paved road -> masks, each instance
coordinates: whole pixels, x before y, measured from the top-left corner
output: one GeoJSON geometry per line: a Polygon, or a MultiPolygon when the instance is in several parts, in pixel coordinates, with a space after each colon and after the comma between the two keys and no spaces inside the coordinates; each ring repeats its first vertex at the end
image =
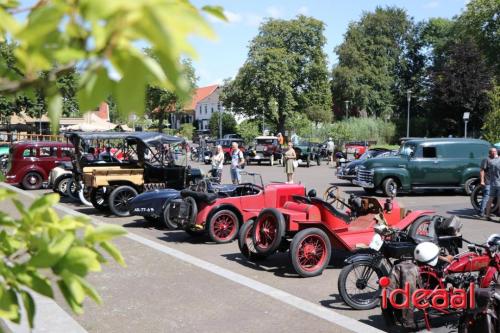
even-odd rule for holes
{"type": "MultiPolygon", "coordinates": [[[[63,205],[108,223],[120,224],[127,228],[132,236],[137,235],[142,240],[178,251],[228,272],[238,274],[232,280],[171,254],[168,250],[162,252],[130,237],[118,240],[117,244],[125,256],[128,266],[126,270],[113,264],[100,273],[91,276],[90,280],[96,285],[104,300],[104,306],[97,306],[90,302],[86,303],[85,314],[75,318],[89,332],[189,332],[197,331],[210,332],[290,332],[310,330],[321,332],[339,332],[348,331],[345,327],[355,330],[341,315],[383,330],[384,325],[378,309],[367,311],[354,311],[345,306],[339,298],[337,287],[337,280],[342,261],[346,254],[335,252],[331,267],[320,276],[306,279],[300,278],[294,273],[287,253],[277,254],[256,265],[246,262],[239,253],[236,243],[218,245],[211,243],[206,237],[194,238],[181,231],[168,231],[160,229],[137,217],[117,218],[99,213],[92,208],[78,206],[63,198],[63,205]],[[322,311],[311,315],[317,305],[329,311],[333,317],[338,316],[339,325],[318,316],[322,311]],[[244,276],[273,289],[268,294],[245,284],[244,276]],[[282,297],[271,297],[276,289],[299,298],[297,302],[284,302],[282,297]]],[[[446,193],[403,195],[396,199],[409,209],[430,208],[441,214],[457,214],[463,217],[465,238],[479,242],[484,241],[491,233],[500,231],[499,223],[476,220],[470,217],[473,213],[468,198],[461,193],[446,193]]],[[[324,164],[308,168],[302,167],[297,170],[295,180],[322,193],[331,181],[347,193],[363,193],[359,189],[346,182],[337,180],[331,167],[324,164]]],[[[285,175],[282,168],[277,166],[248,166],[248,171],[261,173],[265,183],[271,181],[285,181],[285,175]]],[[[225,168],[223,181],[228,181],[229,170],[225,168]]],[[[449,327],[442,327],[435,332],[450,332],[449,327]]],[[[49,190],[42,190],[30,193],[43,194],[49,190]]],[[[11,208],[2,206],[2,210],[11,208]]]]}

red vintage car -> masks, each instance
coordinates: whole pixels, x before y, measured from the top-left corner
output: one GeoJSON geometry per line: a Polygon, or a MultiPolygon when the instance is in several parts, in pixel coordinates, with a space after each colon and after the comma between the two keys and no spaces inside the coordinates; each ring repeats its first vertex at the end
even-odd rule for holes
{"type": "Polygon", "coordinates": [[[48,181],[48,177],[52,169],[56,166],[56,162],[63,161],[71,161],[71,157],[73,152],[73,146],[69,143],[46,141],[25,141],[16,143],[10,148],[10,164],[5,178],[5,182],[15,185],[21,185],[23,188],[32,190],[41,188],[44,182],[48,181]]]}
{"type": "Polygon", "coordinates": [[[243,174],[260,178],[260,185],[251,182],[234,185],[218,185],[208,191],[212,193],[188,190],[181,190],[182,199],[172,200],[169,207],[169,219],[178,225],[187,232],[193,235],[199,235],[207,233],[212,240],[217,243],[226,243],[235,239],[241,226],[246,222],[256,218],[259,214],[263,207],[281,207],[294,196],[305,196],[305,186],[297,184],[271,183],[263,187],[260,175],[246,172],[243,174]]]}
{"type": "Polygon", "coordinates": [[[359,159],[358,158],[362,155],[368,150],[370,146],[370,142],[366,141],[351,141],[353,142],[348,142],[344,144],[345,148],[345,155],[347,160],[359,159]]]}
{"type": "Polygon", "coordinates": [[[324,199],[319,198],[311,194],[307,196],[297,195],[285,202],[277,208],[266,208],[261,211],[252,226],[248,224],[240,233],[239,243],[242,254],[248,257],[264,257],[272,254],[279,250],[285,250],[289,248],[293,267],[298,274],[304,277],[309,277],[319,275],[329,263],[333,248],[351,251],[368,246],[373,237],[375,224],[382,219],[390,226],[403,230],[407,228],[415,221],[431,217],[432,211],[407,211],[390,199],[383,200],[371,197],[357,197],[352,194],[347,203],[338,198],[337,188],[333,185],[325,192],[324,199]],[[333,205],[340,202],[349,208],[344,212],[340,211],[333,205]]]}

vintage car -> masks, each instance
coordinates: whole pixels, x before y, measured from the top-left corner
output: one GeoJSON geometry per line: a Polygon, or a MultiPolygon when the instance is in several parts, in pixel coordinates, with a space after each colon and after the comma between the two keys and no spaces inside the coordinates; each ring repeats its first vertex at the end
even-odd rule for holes
{"type": "Polygon", "coordinates": [[[96,208],[102,210],[109,208],[114,215],[121,216],[129,216],[129,201],[139,193],[149,190],[164,188],[182,189],[196,182],[203,177],[201,170],[187,166],[187,156],[179,156],[175,146],[183,142],[183,138],[152,132],[135,132],[131,133],[103,132],[74,132],[67,135],[75,147],[76,157],[73,161],[75,178],[81,202],[88,201],[96,208]],[[97,160],[86,161],[83,157],[89,142],[93,140],[123,140],[123,162],[109,162],[97,160]]]}
{"type": "Polygon", "coordinates": [[[383,148],[373,148],[375,149],[370,149],[363,154],[360,158],[347,163],[337,168],[337,178],[339,179],[353,181],[356,177],[356,175],[358,168],[365,160],[376,157],[382,157],[393,156],[397,154],[397,151],[393,151],[383,148]]]}
{"type": "Polygon", "coordinates": [[[371,144],[371,142],[365,141],[349,141],[351,142],[347,142],[344,144],[345,150],[345,154],[344,154],[347,160],[352,160],[359,159],[369,148],[371,144]]]}
{"type": "Polygon", "coordinates": [[[256,162],[260,165],[262,161],[269,162],[272,167],[277,160],[281,160],[282,156],[281,148],[278,141],[278,138],[274,136],[260,136],[255,138],[254,146],[248,151],[246,158],[247,163],[249,166],[252,162],[256,162]]]}
{"type": "Polygon", "coordinates": [[[292,147],[294,148],[299,164],[306,164],[307,167],[310,167],[312,161],[315,161],[318,166],[321,164],[321,160],[320,149],[318,145],[314,143],[306,141],[300,141],[292,147]]]}
{"type": "Polygon", "coordinates": [[[240,228],[248,221],[256,218],[263,207],[281,207],[295,195],[305,196],[305,186],[298,184],[270,183],[263,187],[260,175],[252,173],[243,173],[249,176],[260,179],[260,184],[256,185],[257,181],[244,183],[237,185],[225,185],[212,193],[188,190],[184,190],[180,192],[182,199],[175,199],[170,201],[170,207],[166,212],[168,220],[176,224],[191,235],[201,235],[207,233],[212,240],[217,243],[225,243],[234,240],[237,236],[240,228]]]}
{"type": "Polygon", "coordinates": [[[422,219],[430,219],[433,212],[429,211],[407,211],[391,199],[381,200],[371,197],[357,197],[352,194],[347,202],[340,199],[338,190],[336,186],[332,186],[325,191],[323,199],[316,197],[315,192],[309,191],[308,196],[298,195],[293,196],[277,208],[266,208],[261,211],[255,221],[248,225],[240,232],[239,239],[240,249],[243,255],[249,258],[262,258],[272,254],[279,250],[285,251],[289,249],[293,267],[298,274],[303,277],[319,276],[329,263],[332,253],[332,249],[340,249],[344,251],[353,251],[367,247],[372,240],[376,223],[382,222],[401,230],[408,228],[411,224],[417,221],[423,225],[422,219]],[[339,203],[349,209],[342,211],[335,206],[339,203]]]}
{"type": "Polygon", "coordinates": [[[211,163],[211,159],[214,154],[216,154],[217,145],[221,145],[224,153],[224,163],[230,163],[231,159],[232,142],[233,143],[234,142],[238,143],[239,148],[245,155],[246,153],[244,146],[243,147],[244,141],[241,139],[233,138],[231,139],[220,139],[216,140],[210,152],[205,154],[204,159],[205,164],[209,164],[211,163]]]}
{"type": "Polygon", "coordinates": [[[69,143],[50,141],[23,141],[13,144],[10,150],[10,164],[5,178],[5,182],[15,185],[20,185],[25,189],[33,190],[40,189],[47,180],[50,172],[56,165],[57,161],[71,161],[73,146],[69,143]]]}
{"type": "Polygon", "coordinates": [[[54,192],[58,193],[63,196],[68,195],[68,185],[73,177],[73,172],[72,174],[73,166],[70,161],[62,161],[60,162],[56,162],[56,166],[51,171],[48,178],[48,187],[51,188],[54,192]]]}

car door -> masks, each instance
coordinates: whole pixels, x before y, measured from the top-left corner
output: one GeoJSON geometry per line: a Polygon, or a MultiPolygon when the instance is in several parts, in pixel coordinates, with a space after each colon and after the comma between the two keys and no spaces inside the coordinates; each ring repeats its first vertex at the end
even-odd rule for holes
{"type": "Polygon", "coordinates": [[[441,176],[438,154],[438,148],[434,145],[419,145],[416,149],[415,154],[410,159],[408,166],[411,176],[412,186],[434,186],[441,183],[441,176]]]}
{"type": "Polygon", "coordinates": [[[55,166],[56,162],[58,159],[58,148],[54,146],[40,146],[38,149],[38,166],[40,166],[45,172],[47,176],[50,172],[55,166]]]}

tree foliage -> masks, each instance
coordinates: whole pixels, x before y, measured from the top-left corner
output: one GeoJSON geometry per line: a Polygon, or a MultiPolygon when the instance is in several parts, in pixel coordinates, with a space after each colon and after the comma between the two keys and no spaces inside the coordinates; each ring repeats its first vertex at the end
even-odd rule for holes
{"type": "Polygon", "coordinates": [[[269,19],[260,26],[258,35],[250,43],[248,57],[236,76],[234,80],[225,85],[223,90],[222,99],[226,107],[235,109],[251,117],[265,115],[265,121],[280,132],[284,132],[286,119],[297,112],[303,112],[312,105],[316,105],[324,109],[331,109],[331,95],[329,87],[326,56],[322,50],[326,42],[323,32],[325,24],[319,20],[301,15],[295,19],[287,20],[269,19]]]}
{"type": "Polygon", "coordinates": [[[187,123],[180,125],[180,129],[178,135],[186,139],[191,140],[193,137],[194,132],[195,128],[194,128],[193,124],[187,123]]]}
{"type": "MultiPolygon", "coordinates": [[[[39,1],[33,6],[25,9],[16,1],[0,1],[0,42],[10,38],[17,46],[15,51],[16,65],[21,73],[14,75],[4,66],[0,64],[0,95],[15,94],[23,91],[33,94],[36,89],[41,89],[47,100],[47,109],[53,128],[57,129],[58,121],[62,111],[62,96],[56,87],[57,80],[77,65],[82,73],[77,93],[79,106],[83,110],[93,109],[109,95],[115,96],[119,111],[123,114],[135,113],[141,116],[144,112],[146,85],[151,84],[175,92],[183,98],[189,96],[190,86],[183,77],[180,59],[183,55],[196,56],[195,52],[189,42],[191,35],[214,37],[213,32],[200,11],[188,1],[180,0],[165,1],[159,0],[142,0],[126,1],[118,0],[96,1],[92,0],[76,1],[55,0],[49,1],[39,1]],[[158,61],[137,49],[139,42],[149,45],[158,56],[158,61]],[[113,78],[112,71],[116,72],[120,79],[113,78]],[[15,15],[21,11],[26,11],[26,15],[15,15]]],[[[225,20],[221,7],[206,6],[202,10],[225,20]]]]}
{"type": "Polygon", "coordinates": [[[71,216],[59,217],[52,207],[59,201],[59,195],[51,194],[39,197],[28,208],[17,198],[14,192],[3,188],[0,192],[0,203],[10,198],[17,209],[20,217],[15,219],[4,212],[0,212],[0,252],[3,258],[0,264],[0,317],[18,323],[21,319],[21,307],[24,307],[30,327],[33,327],[36,309],[30,290],[47,297],[54,298],[54,290],[56,285],[70,307],[76,314],[83,313],[83,303],[87,296],[101,304],[101,298],[94,288],[85,278],[89,273],[101,271],[103,263],[108,262],[104,255],[108,255],[121,265],[126,266],[122,256],[111,240],[126,233],[121,226],[104,224],[94,227],[86,217],[71,216]]]}
{"type": "MultiPolygon", "coordinates": [[[[237,123],[234,117],[231,113],[227,112],[222,112],[221,121],[222,119],[222,135],[228,134],[232,134],[237,133],[237,123]]],[[[216,112],[212,114],[209,122],[209,126],[210,132],[213,137],[219,137],[219,121],[220,113],[216,112]]]]}
{"type": "Polygon", "coordinates": [[[253,143],[254,139],[261,134],[260,130],[259,129],[259,121],[256,119],[246,119],[241,122],[237,127],[237,132],[241,137],[244,140],[245,144],[249,144],[253,143]]]}
{"type": "Polygon", "coordinates": [[[491,103],[491,111],[486,115],[482,129],[484,134],[485,139],[493,143],[497,143],[500,142],[500,87],[498,84],[490,91],[489,96],[491,103]]]}

